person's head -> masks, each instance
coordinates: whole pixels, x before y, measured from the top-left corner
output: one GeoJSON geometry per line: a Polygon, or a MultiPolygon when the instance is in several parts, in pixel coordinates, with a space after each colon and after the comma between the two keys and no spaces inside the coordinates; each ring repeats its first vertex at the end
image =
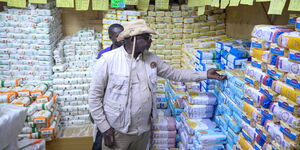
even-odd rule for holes
{"type": "Polygon", "coordinates": [[[134,39],[136,39],[135,46],[135,53],[138,54],[143,52],[149,50],[150,47],[152,42],[151,35],[152,34],[157,34],[155,30],[147,26],[145,21],[141,19],[136,20],[132,21],[131,21],[127,23],[124,27],[124,31],[120,33],[117,39],[119,41],[125,40],[124,41],[125,49],[130,47],[132,48],[134,43],[134,39]]]}
{"type": "Polygon", "coordinates": [[[120,33],[124,30],[124,27],[122,25],[118,24],[112,24],[111,26],[110,24],[108,31],[110,40],[114,43],[112,44],[118,47],[122,46],[123,44],[123,42],[121,41],[117,41],[117,38],[120,33]]]}

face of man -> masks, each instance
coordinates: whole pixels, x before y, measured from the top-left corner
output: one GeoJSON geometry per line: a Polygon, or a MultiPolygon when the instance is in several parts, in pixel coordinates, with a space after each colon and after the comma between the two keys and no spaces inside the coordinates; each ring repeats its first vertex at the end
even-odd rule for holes
{"type": "Polygon", "coordinates": [[[136,38],[136,52],[139,53],[143,53],[144,51],[148,51],[150,49],[152,41],[151,36],[150,34],[139,34],[141,35],[137,35],[136,38]]]}

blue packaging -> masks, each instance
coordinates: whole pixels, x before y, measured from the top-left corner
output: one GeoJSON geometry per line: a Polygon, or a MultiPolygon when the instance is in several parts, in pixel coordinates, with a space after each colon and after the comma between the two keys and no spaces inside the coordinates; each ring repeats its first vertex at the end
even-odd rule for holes
{"type": "Polygon", "coordinates": [[[232,115],[232,111],[227,105],[223,103],[224,104],[221,104],[222,113],[225,114],[229,115],[230,117],[232,115]]]}
{"type": "Polygon", "coordinates": [[[221,117],[219,119],[219,123],[220,127],[222,127],[226,132],[228,128],[228,125],[225,120],[221,117]]]}
{"type": "Polygon", "coordinates": [[[215,46],[217,52],[219,52],[224,49],[223,48],[224,45],[222,41],[216,41],[215,46]]]}
{"type": "Polygon", "coordinates": [[[239,125],[241,124],[238,124],[234,121],[230,121],[229,124],[230,129],[233,129],[231,130],[238,134],[241,130],[243,128],[239,125]]]}
{"type": "Polygon", "coordinates": [[[263,133],[264,132],[259,129],[257,127],[255,130],[258,135],[256,135],[256,140],[255,138],[256,143],[260,146],[263,146],[264,145],[266,141],[267,135],[263,133]]]}
{"type": "Polygon", "coordinates": [[[232,139],[233,143],[236,144],[237,143],[239,138],[238,139],[238,134],[235,134],[231,128],[228,128],[228,132],[227,133],[228,137],[232,139]]]}
{"type": "Polygon", "coordinates": [[[244,49],[234,48],[230,50],[230,53],[236,57],[241,58],[249,57],[249,55],[248,51],[244,49]]]}
{"type": "Polygon", "coordinates": [[[271,54],[270,66],[271,65],[276,66],[277,58],[280,56],[276,55],[273,55],[271,54]]]}
{"type": "Polygon", "coordinates": [[[232,118],[237,124],[241,125],[242,121],[242,117],[241,119],[242,116],[237,115],[239,114],[233,113],[232,118]]]}
{"type": "Polygon", "coordinates": [[[230,53],[228,51],[224,50],[222,50],[221,53],[221,57],[226,58],[228,57],[226,56],[230,53]]]}

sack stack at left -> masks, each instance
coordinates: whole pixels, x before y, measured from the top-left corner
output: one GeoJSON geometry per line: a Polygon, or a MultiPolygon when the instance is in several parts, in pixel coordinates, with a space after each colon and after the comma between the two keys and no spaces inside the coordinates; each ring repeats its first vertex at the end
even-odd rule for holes
{"type": "Polygon", "coordinates": [[[5,11],[0,13],[0,75],[1,79],[10,78],[23,78],[30,79],[27,81],[47,81],[47,83],[51,83],[53,73],[52,68],[54,64],[53,59],[53,51],[55,48],[56,44],[62,36],[61,25],[61,10],[55,7],[55,2],[51,2],[46,4],[29,4],[28,7],[23,9],[19,8],[4,7],[5,11]]]}

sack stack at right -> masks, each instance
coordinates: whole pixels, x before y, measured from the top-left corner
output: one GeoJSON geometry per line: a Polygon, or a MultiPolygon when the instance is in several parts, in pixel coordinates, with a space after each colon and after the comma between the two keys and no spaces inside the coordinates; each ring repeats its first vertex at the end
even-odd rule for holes
{"type": "Polygon", "coordinates": [[[252,31],[251,48],[250,55],[253,57],[251,63],[246,66],[246,71],[245,78],[246,84],[244,88],[244,105],[242,121],[242,131],[239,136],[238,144],[233,148],[248,149],[300,149],[300,110],[299,112],[300,101],[300,35],[297,28],[300,24],[300,18],[299,20],[296,24],[296,32],[292,26],[256,25],[252,31]]]}

